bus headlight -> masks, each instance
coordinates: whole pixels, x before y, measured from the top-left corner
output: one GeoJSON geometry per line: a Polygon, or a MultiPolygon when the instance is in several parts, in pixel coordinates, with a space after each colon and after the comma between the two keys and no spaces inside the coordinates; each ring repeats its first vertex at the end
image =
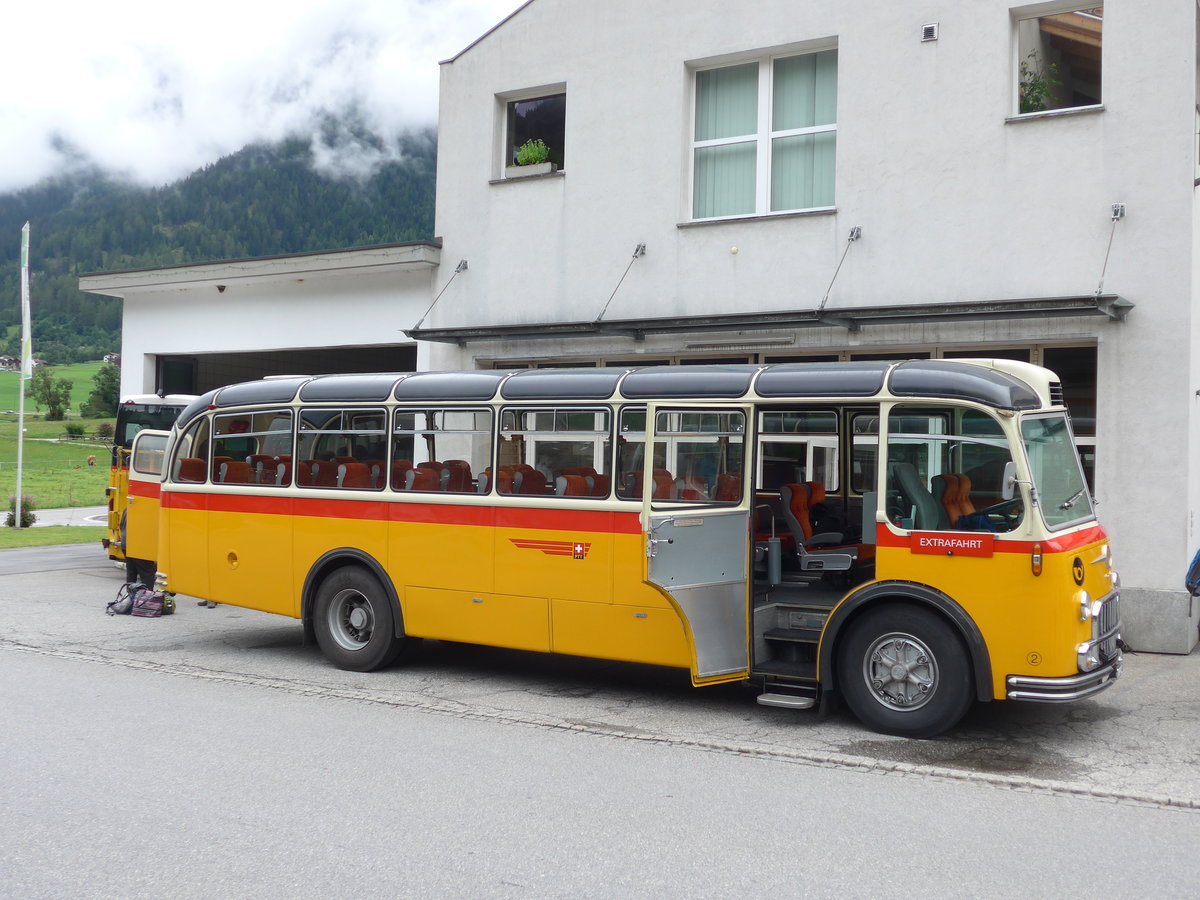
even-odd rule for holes
{"type": "Polygon", "coordinates": [[[1096,611],[1095,607],[1089,593],[1084,590],[1080,590],[1076,595],[1080,611],[1080,622],[1088,622],[1093,616],[1096,611]]]}
{"type": "Polygon", "coordinates": [[[1078,667],[1081,672],[1087,672],[1092,670],[1099,666],[1100,662],[1097,652],[1093,644],[1087,643],[1082,643],[1077,646],[1077,661],[1078,667]]]}

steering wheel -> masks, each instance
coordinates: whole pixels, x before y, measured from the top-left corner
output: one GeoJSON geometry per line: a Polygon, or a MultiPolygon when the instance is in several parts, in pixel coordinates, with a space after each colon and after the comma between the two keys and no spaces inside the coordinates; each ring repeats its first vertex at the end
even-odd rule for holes
{"type": "Polygon", "coordinates": [[[997,503],[977,511],[976,515],[981,515],[989,517],[995,516],[1003,520],[1008,530],[1012,530],[1020,520],[1023,509],[1021,497],[1014,498],[997,503]]]}

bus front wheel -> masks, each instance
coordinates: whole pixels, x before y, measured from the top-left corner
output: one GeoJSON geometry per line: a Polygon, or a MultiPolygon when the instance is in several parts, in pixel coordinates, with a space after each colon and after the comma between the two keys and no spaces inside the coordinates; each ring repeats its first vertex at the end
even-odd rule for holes
{"type": "Polygon", "coordinates": [[[313,620],[317,641],[324,655],[340,669],[365,672],[382,668],[394,660],[403,647],[405,638],[397,638],[392,604],[381,584],[372,574],[359,567],[346,567],[333,572],[322,583],[316,596],[313,620]]]}
{"type": "Polygon", "coordinates": [[[956,725],[971,705],[974,693],[970,663],[964,646],[950,624],[929,610],[903,605],[892,605],[869,611],[850,626],[838,658],[838,687],[851,710],[865,725],[879,732],[918,738],[934,736],[956,725]]]}

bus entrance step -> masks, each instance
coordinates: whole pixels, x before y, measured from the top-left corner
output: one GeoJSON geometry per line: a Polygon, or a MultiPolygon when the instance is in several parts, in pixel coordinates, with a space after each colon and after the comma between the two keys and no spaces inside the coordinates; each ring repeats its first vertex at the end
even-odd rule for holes
{"type": "Polygon", "coordinates": [[[798,661],[793,661],[777,659],[771,659],[758,662],[752,668],[753,673],[767,676],[769,678],[779,678],[809,681],[815,680],[817,675],[815,662],[810,660],[798,661]]]}
{"type": "Polygon", "coordinates": [[[796,709],[811,709],[815,704],[814,698],[810,697],[779,693],[763,693],[757,697],[757,701],[760,705],[796,709]]]}

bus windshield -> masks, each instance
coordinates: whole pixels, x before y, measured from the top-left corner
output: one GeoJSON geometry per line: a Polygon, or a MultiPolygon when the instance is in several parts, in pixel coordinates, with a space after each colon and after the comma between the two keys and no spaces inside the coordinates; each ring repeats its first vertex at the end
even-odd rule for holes
{"type": "Polygon", "coordinates": [[[127,450],[131,448],[133,439],[142,429],[169,430],[179,414],[182,407],[178,405],[135,403],[126,402],[118,407],[114,441],[115,445],[127,450]]]}
{"type": "Polygon", "coordinates": [[[1047,527],[1053,529],[1094,518],[1094,510],[1075,447],[1069,424],[1065,413],[1024,419],[1021,426],[1023,441],[1043,518],[1047,527]]]}

